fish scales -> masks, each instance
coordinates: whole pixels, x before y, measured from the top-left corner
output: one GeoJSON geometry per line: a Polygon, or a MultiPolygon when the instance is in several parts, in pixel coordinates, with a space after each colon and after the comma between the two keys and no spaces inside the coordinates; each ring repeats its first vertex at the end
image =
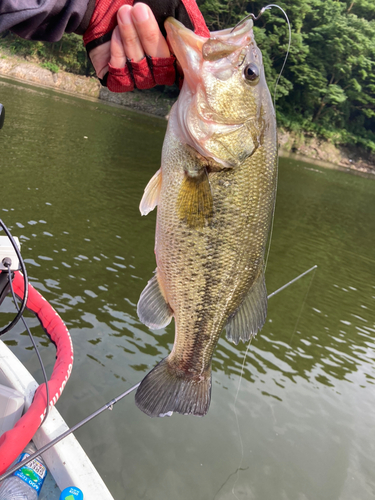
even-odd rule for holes
{"type": "Polygon", "coordinates": [[[213,74],[203,70],[203,83],[187,66],[196,64],[196,54],[189,53],[189,44],[198,45],[202,55],[206,41],[192,34],[175,20],[166,23],[168,36],[185,73],[185,83],[178,101],[171,111],[166,138],[163,146],[161,171],[150,181],[141,204],[141,212],[146,213],[157,204],[157,223],[155,243],[157,271],[141,296],[138,311],[141,320],[153,328],[164,326],[175,316],[175,339],[172,352],[145,377],[136,393],[136,404],[149,416],[164,416],[176,412],[186,414],[205,415],[210,404],[212,356],[222,331],[226,326],[228,338],[236,343],[250,339],[264,323],[267,304],[267,296],[264,281],[264,256],[275,201],[277,164],[276,145],[276,126],[271,99],[265,82],[260,53],[253,39],[250,20],[242,31],[231,36],[228,31],[211,34],[210,57],[214,62],[205,62],[202,56],[199,64],[213,67],[213,74]],[[250,88],[242,74],[251,63],[259,70],[257,85],[250,88]],[[215,61],[215,42],[220,39],[228,41],[224,63],[215,61]],[[184,54],[183,43],[188,47],[184,54]]]}

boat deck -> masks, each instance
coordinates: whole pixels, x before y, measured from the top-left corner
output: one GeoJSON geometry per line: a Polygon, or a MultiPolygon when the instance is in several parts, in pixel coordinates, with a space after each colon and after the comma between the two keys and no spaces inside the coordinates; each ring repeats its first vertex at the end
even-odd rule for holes
{"type": "Polygon", "coordinates": [[[49,471],[48,473],[40,493],[39,500],[59,500],[59,498],[61,491],[59,487],[57,485],[51,473],[49,471]]]}

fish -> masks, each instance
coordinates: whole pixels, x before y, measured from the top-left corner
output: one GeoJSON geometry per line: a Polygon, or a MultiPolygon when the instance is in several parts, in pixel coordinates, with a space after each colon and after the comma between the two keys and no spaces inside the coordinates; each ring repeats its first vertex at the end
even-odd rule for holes
{"type": "Polygon", "coordinates": [[[171,416],[174,412],[186,415],[204,416],[210,407],[212,382],[211,369],[212,357],[221,333],[225,328],[227,339],[235,344],[250,341],[264,325],[267,313],[267,294],[265,280],[265,253],[274,211],[277,179],[277,136],[275,112],[265,77],[261,53],[254,39],[252,20],[248,20],[233,30],[229,29],[210,33],[210,38],[200,37],[171,17],[165,23],[169,44],[184,72],[184,81],[179,97],[171,109],[162,150],[161,167],[152,178],[145,189],[140,205],[141,214],[146,215],[157,206],[157,218],[155,239],[156,271],[141,294],[137,307],[138,318],[151,329],[162,329],[175,317],[175,337],[172,351],[144,377],[136,392],[135,403],[149,417],[171,416]]]}

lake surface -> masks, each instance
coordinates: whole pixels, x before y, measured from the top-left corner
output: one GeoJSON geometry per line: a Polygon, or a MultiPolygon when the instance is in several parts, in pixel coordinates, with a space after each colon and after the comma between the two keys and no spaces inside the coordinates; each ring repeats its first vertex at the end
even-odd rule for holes
{"type": "MultiPolygon", "coordinates": [[[[255,499],[260,500],[368,500],[375,495],[375,180],[314,166],[294,160],[281,159],[274,230],[266,277],[269,294],[316,263],[319,268],[271,299],[266,325],[251,344],[240,376],[247,345],[232,346],[222,337],[214,355],[212,400],[209,412],[204,418],[174,415],[170,418],[150,419],[136,408],[133,393],[75,433],[116,499],[191,500],[255,499]]],[[[166,124],[163,120],[0,79],[0,101],[6,106],[6,123],[0,134],[1,201],[0,216],[21,241],[30,281],[59,312],[71,332],[75,350],[75,362],[70,380],[56,407],[71,426],[140,380],[172,347],[174,332],[173,323],[163,330],[151,331],[137,319],[136,303],[155,267],[154,246],[155,212],[141,218],[138,207],[145,185],[158,168],[166,124]]],[[[21,324],[3,338],[41,383],[41,371],[21,324]]],[[[35,319],[27,312],[28,322],[39,344],[49,374],[53,368],[55,351],[35,319]]],[[[2,305],[1,325],[12,319],[13,306],[9,298],[2,305]]]]}

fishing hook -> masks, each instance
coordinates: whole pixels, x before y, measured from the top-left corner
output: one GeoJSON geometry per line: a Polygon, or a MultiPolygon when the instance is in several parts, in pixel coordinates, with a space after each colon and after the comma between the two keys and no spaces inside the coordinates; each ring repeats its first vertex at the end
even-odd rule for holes
{"type": "Polygon", "coordinates": [[[274,6],[276,5],[272,4],[269,4],[261,9],[258,15],[259,16],[256,16],[252,13],[251,13],[244,18],[235,25],[231,31],[231,33],[235,30],[248,19],[252,17],[253,21],[257,21],[265,11],[270,9],[274,6]]]}
{"type": "Polygon", "coordinates": [[[268,4],[268,5],[262,8],[259,13],[257,17],[252,13],[249,14],[244,18],[240,21],[232,28],[231,33],[235,30],[248,19],[251,18],[255,21],[259,20],[259,19],[263,14],[266,10],[270,10],[273,6],[281,10],[285,17],[289,26],[290,26],[290,23],[287,15],[283,8],[276,4],[268,4]]]}
{"type": "MultiPolygon", "coordinates": [[[[230,33],[231,33],[235,30],[248,19],[252,17],[253,21],[257,21],[266,10],[271,9],[272,5],[271,4],[262,8],[259,13],[258,16],[255,16],[252,12],[236,24],[233,28],[230,33]]],[[[238,67],[242,66],[242,65],[246,58],[246,55],[245,55],[242,61],[238,66],[238,67]]]]}
{"type": "Polygon", "coordinates": [[[284,69],[290,51],[291,43],[291,27],[289,19],[284,9],[276,4],[269,4],[262,8],[256,17],[252,12],[240,21],[232,28],[231,33],[235,30],[248,19],[251,18],[256,21],[260,18],[265,11],[270,9],[274,7],[278,8],[283,14],[286,20],[288,27],[288,33],[289,34],[288,41],[288,45],[286,53],[281,70],[278,76],[275,84],[273,100],[275,108],[276,104],[276,91],[279,81],[284,69]]]}
{"type": "MultiPolygon", "coordinates": [[[[275,84],[273,96],[273,104],[276,109],[276,101],[277,89],[280,79],[285,67],[288,57],[290,51],[291,43],[291,27],[289,19],[286,13],[283,8],[276,4],[268,4],[260,10],[260,11],[257,17],[252,13],[248,15],[236,24],[230,32],[231,33],[244,23],[247,19],[252,18],[255,22],[262,16],[265,11],[270,9],[273,7],[279,8],[285,17],[288,27],[288,44],[286,53],[280,72],[277,77],[275,84]]],[[[275,205],[274,206],[269,241],[266,259],[265,262],[265,269],[267,266],[273,230],[274,215],[275,205]]],[[[278,181],[276,177],[276,187],[278,181]]],[[[245,59],[241,62],[241,66],[245,59]]],[[[276,204],[276,197],[275,202],[276,204]]]]}

